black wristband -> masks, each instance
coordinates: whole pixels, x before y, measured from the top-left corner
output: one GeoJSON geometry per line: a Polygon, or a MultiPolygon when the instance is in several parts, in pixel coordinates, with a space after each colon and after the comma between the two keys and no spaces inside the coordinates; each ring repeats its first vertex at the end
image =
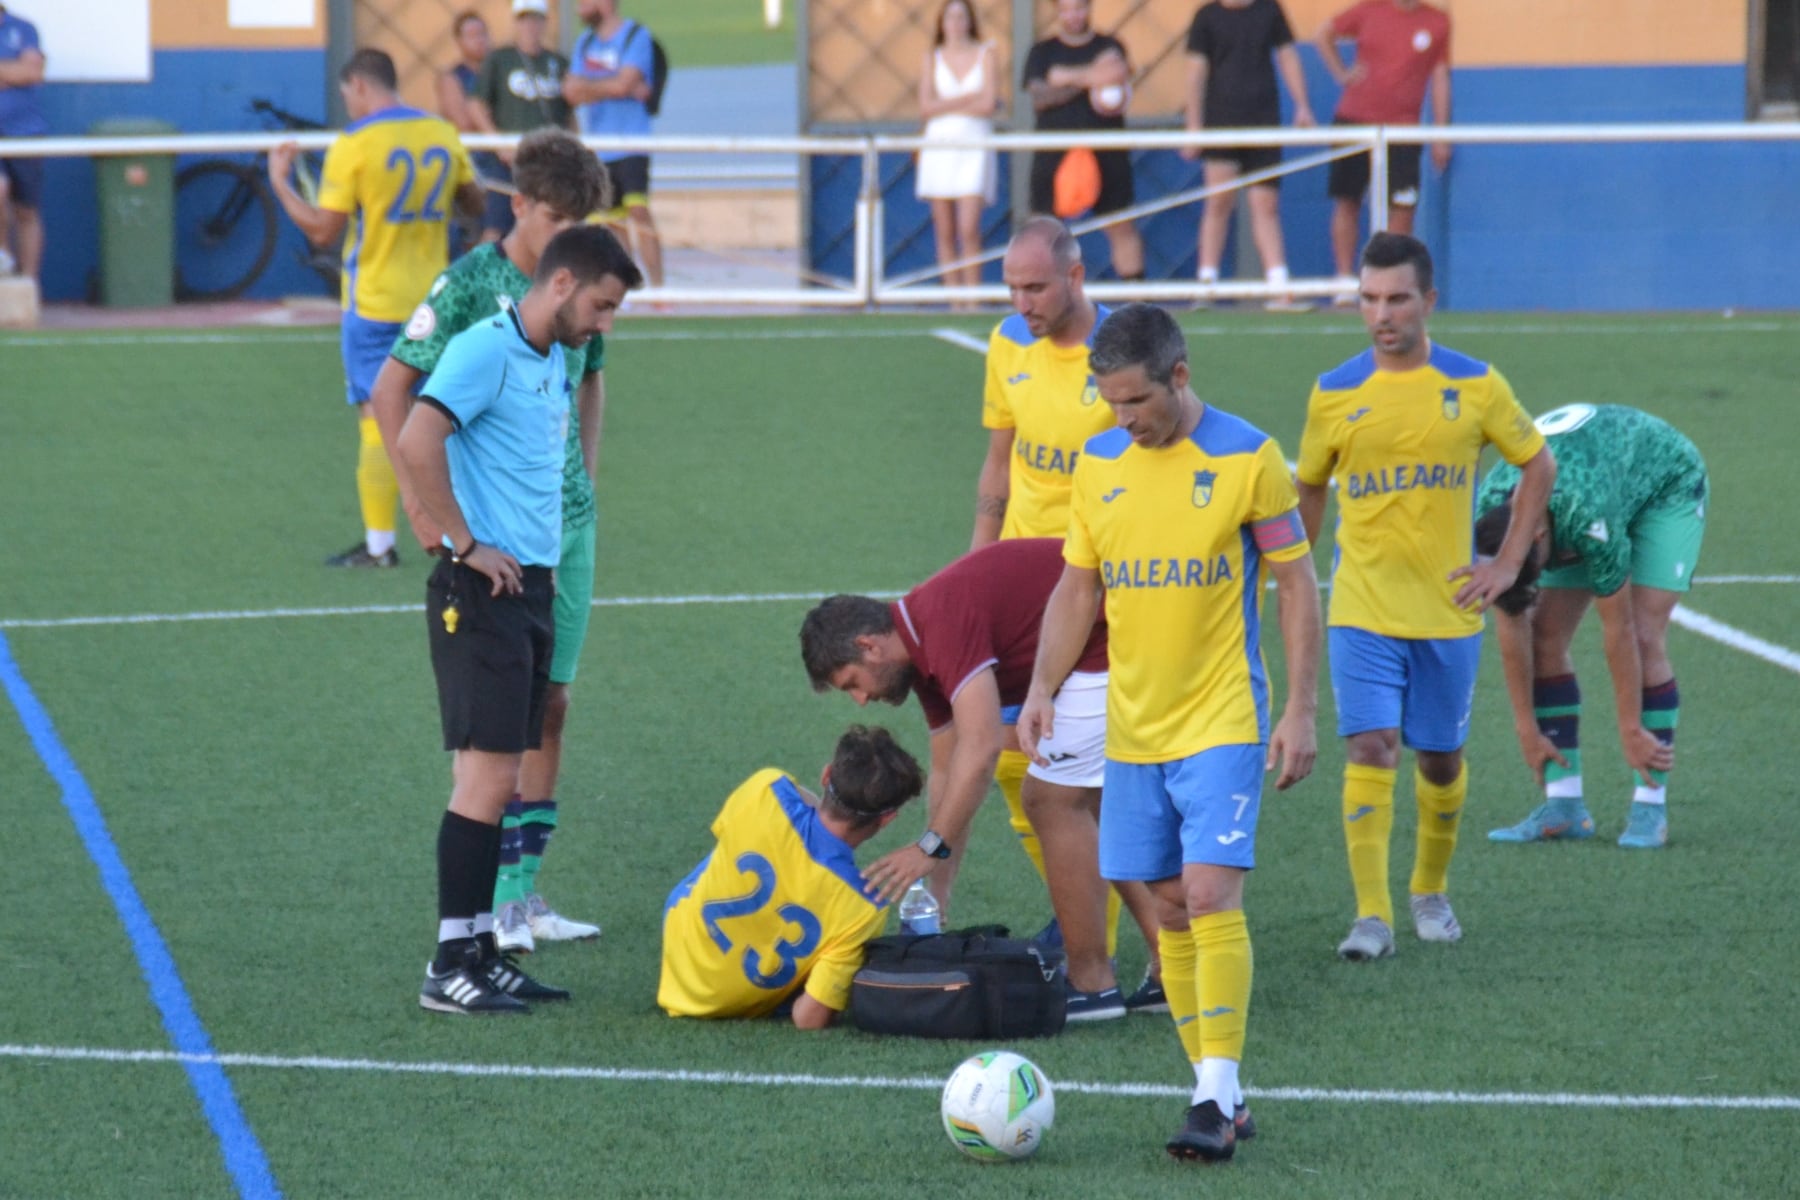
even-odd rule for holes
{"type": "Polygon", "coordinates": [[[459,563],[471,555],[479,544],[477,539],[472,538],[467,549],[460,551],[452,550],[452,561],[459,563]]]}

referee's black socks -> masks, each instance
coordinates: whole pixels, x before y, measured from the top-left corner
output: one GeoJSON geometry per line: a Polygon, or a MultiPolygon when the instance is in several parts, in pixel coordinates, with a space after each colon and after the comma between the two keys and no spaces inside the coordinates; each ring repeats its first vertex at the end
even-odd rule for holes
{"type": "Polygon", "coordinates": [[[440,974],[464,961],[477,947],[476,916],[491,913],[493,891],[498,867],[500,826],[481,823],[447,810],[441,821],[437,844],[439,936],[434,969],[440,974]]]}

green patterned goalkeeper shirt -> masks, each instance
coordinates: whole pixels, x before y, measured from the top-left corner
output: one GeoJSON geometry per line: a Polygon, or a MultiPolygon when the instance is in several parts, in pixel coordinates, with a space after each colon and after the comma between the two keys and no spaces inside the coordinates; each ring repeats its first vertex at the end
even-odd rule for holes
{"type": "MultiPolygon", "coordinates": [[[[1694,444],[1674,426],[1648,413],[1627,406],[1574,404],[1544,414],[1535,421],[1555,456],[1558,474],[1547,506],[1551,529],[1551,567],[1582,559],[1597,595],[1610,596],[1630,580],[1632,523],[1650,508],[1687,504],[1704,506],[1709,485],[1704,462],[1694,444]]],[[[1481,485],[1476,511],[1484,513],[1506,500],[1521,479],[1520,469],[1503,462],[1490,472],[1481,485]]]]}
{"type": "MultiPolygon", "coordinates": [[[[391,356],[429,376],[453,337],[525,295],[532,281],[494,244],[484,245],[462,256],[435,280],[425,300],[418,306],[391,351],[391,356]]],[[[594,521],[596,513],[594,491],[581,451],[577,390],[571,394],[563,474],[563,521],[565,529],[594,521]]],[[[569,378],[578,384],[604,368],[604,339],[596,334],[582,350],[563,346],[569,378]]]]}

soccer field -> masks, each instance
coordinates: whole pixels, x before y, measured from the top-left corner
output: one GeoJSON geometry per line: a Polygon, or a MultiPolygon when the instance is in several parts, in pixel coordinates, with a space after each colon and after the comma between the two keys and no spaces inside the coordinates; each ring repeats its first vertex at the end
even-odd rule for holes
{"type": "MultiPolygon", "coordinates": [[[[1465,940],[1352,966],[1332,954],[1353,913],[1337,811],[1342,756],[1324,688],[1318,771],[1290,793],[1266,795],[1247,907],[1258,965],[1244,1079],[1261,1131],[1229,1167],[1194,1175],[1162,1154],[1192,1079],[1166,1016],[1136,1016],[1021,1045],[1057,1088],[1057,1123],[1036,1160],[990,1168],[962,1159],[938,1129],[937,1088],[976,1044],[800,1034],[780,1023],[677,1023],[654,1007],[663,898],[709,847],[708,824],[732,786],[767,764],[813,779],[843,724],[874,719],[924,756],[918,708],[868,710],[808,689],[795,634],[811,598],[832,591],[902,591],[966,548],[980,457],[981,320],[882,316],[710,321],[624,317],[610,345],[596,613],[574,694],[557,834],[543,881],[559,909],[606,926],[598,943],[550,946],[527,965],[576,997],[518,1020],[458,1021],[422,1014],[415,997],[434,931],[434,835],[449,787],[425,645],[422,554],[390,573],[336,573],[317,564],[355,536],[354,424],[343,409],[335,330],[0,334],[0,682],[0,794],[8,827],[0,965],[0,1197],[1158,1196],[1227,1189],[1233,1197],[1800,1195],[1800,914],[1791,897],[1796,829],[1795,712],[1800,710],[1800,544],[1784,526],[1800,505],[1791,317],[1443,317],[1436,338],[1499,365],[1533,412],[1575,401],[1633,403],[1673,420],[1705,453],[1715,485],[1699,583],[1671,642],[1685,703],[1664,853],[1615,848],[1629,795],[1595,626],[1582,635],[1588,793],[1601,835],[1586,844],[1511,847],[1485,841],[1536,802],[1514,745],[1492,645],[1475,705],[1469,812],[1451,881],[1465,940]]],[[[1312,377],[1367,344],[1353,316],[1185,315],[1199,394],[1266,427],[1293,456],[1312,377]]],[[[951,918],[1036,930],[1049,906],[995,799],[983,811],[951,918]]],[[[1395,892],[1403,895],[1414,822],[1403,778],[1394,837],[1395,892]]],[[[1138,982],[1144,947],[1132,930],[1121,937],[1121,982],[1138,982]]],[[[863,859],[917,834],[906,816],[863,859]]],[[[1270,673],[1284,680],[1270,620],[1270,673]]]]}

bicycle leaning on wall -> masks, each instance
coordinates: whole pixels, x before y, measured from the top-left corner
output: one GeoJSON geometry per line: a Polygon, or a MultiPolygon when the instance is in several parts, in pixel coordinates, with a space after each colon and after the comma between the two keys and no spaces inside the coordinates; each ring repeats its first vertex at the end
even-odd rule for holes
{"type": "MultiPolygon", "coordinates": [[[[267,180],[267,153],[250,160],[220,158],[197,161],[181,169],[175,178],[176,259],[175,296],[178,301],[220,301],[240,296],[264,273],[273,258],[280,233],[280,211],[267,180]]],[[[301,132],[320,131],[329,127],[279,108],[266,99],[256,99],[249,105],[268,129],[301,132]]],[[[337,250],[308,248],[296,256],[323,279],[330,295],[337,296],[340,286],[340,264],[337,250]]],[[[298,190],[310,201],[316,201],[324,152],[308,151],[295,160],[298,190]]]]}

